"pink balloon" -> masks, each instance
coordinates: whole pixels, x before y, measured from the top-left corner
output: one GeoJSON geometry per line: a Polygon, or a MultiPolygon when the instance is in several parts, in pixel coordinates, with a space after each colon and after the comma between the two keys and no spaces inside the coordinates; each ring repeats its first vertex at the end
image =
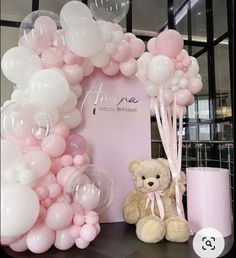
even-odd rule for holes
{"type": "Polygon", "coordinates": [[[185,67],[187,67],[191,65],[192,61],[190,57],[188,56],[189,57],[185,57],[182,62],[185,67]]]}
{"type": "MultiPolygon", "coordinates": [[[[176,105],[176,110],[175,108],[176,112],[176,116],[179,117],[180,117],[181,112],[183,116],[185,116],[187,111],[187,110],[185,106],[182,106],[176,105]]],[[[172,107],[173,109],[173,106],[172,107]]]]}
{"type": "Polygon", "coordinates": [[[132,57],[136,58],[140,56],[142,55],[140,54],[143,54],[145,50],[145,46],[144,42],[140,39],[136,38],[134,40],[133,38],[130,42],[132,57]]]}
{"type": "Polygon", "coordinates": [[[98,214],[94,211],[88,211],[88,213],[87,211],[85,215],[86,223],[86,224],[90,224],[95,225],[97,222],[98,224],[99,218],[98,214]]]}
{"type": "Polygon", "coordinates": [[[191,97],[191,99],[187,104],[186,106],[189,106],[193,104],[193,103],[195,99],[193,94],[191,97]]]}
{"type": "Polygon", "coordinates": [[[67,250],[71,248],[74,244],[74,238],[71,237],[70,232],[70,228],[64,228],[66,229],[58,230],[56,232],[56,237],[55,242],[54,244],[57,249],[62,250],[67,250]]]}
{"type": "Polygon", "coordinates": [[[185,106],[189,103],[192,98],[192,96],[191,92],[187,89],[181,89],[177,91],[176,96],[177,104],[181,106],[185,106]]]}
{"type": "Polygon", "coordinates": [[[47,199],[42,201],[41,204],[44,208],[47,208],[52,205],[53,201],[51,198],[47,198],[47,199]]]}
{"type": "Polygon", "coordinates": [[[75,156],[74,159],[74,165],[79,166],[85,165],[86,164],[86,160],[84,156],[83,155],[79,155],[79,154],[75,156]]]}
{"type": "Polygon", "coordinates": [[[198,78],[191,78],[189,82],[188,88],[191,92],[193,94],[197,94],[201,91],[203,86],[202,81],[198,78]]]}
{"type": "Polygon", "coordinates": [[[23,252],[27,250],[28,248],[26,242],[27,234],[24,234],[24,235],[19,238],[19,239],[14,242],[10,244],[10,247],[13,251],[18,252],[23,252]]]}
{"type": "Polygon", "coordinates": [[[78,214],[74,216],[73,221],[75,225],[80,226],[84,225],[85,223],[85,216],[80,214],[78,214]]]}
{"type": "Polygon", "coordinates": [[[63,56],[61,52],[57,48],[53,47],[51,47],[42,52],[41,57],[42,63],[45,69],[46,68],[57,67],[59,68],[63,66],[63,56]]]}
{"type": "Polygon", "coordinates": [[[66,51],[64,55],[64,60],[65,64],[70,65],[71,65],[75,64],[77,59],[76,56],[77,55],[75,55],[71,52],[70,51],[66,51]]]}
{"type": "Polygon", "coordinates": [[[27,235],[26,241],[28,249],[34,253],[41,253],[45,252],[50,249],[50,248],[53,244],[55,240],[55,232],[47,227],[46,225],[42,223],[38,223],[33,226],[27,235]]]}
{"type": "Polygon", "coordinates": [[[174,97],[173,92],[169,89],[165,89],[164,92],[163,96],[164,94],[164,104],[166,105],[170,105],[173,101],[174,97]]]}
{"type": "Polygon", "coordinates": [[[1,245],[9,245],[19,239],[19,237],[5,237],[1,236],[1,241],[0,239],[1,245]]]}
{"type": "Polygon", "coordinates": [[[129,43],[130,43],[132,39],[136,39],[136,36],[132,33],[125,33],[123,37],[123,39],[129,43]]]}
{"type": "Polygon", "coordinates": [[[49,196],[50,198],[54,198],[58,197],[61,191],[61,188],[59,184],[50,184],[48,187],[49,192],[49,196]]]}
{"type": "Polygon", "coordinates": [[[45,137],[42,142],[41,144],[42,150],[46,152],[49,156],[53,157],[53,158],[61,156],[64,152],[66,148],[66,143],[64,138],[58,135],[50,135],[46,137],[45,137]]]}
{"type": "Polygon", "coordinates": [[[35,189],[40,186],[42,186],[46,188],[47,187],[51,184],[54,183],[56,183],[56,178],[53,173],[47,173],[47,174],[37,180],[35,186],[34,184],[34,189],[35,189]]]}
{"type": "Polygon", "coordinates": [[[59,171],[57,174],[57,182],[63,187],[65,187],[66,184],[68,179],[69,179],[70,176],[74,173],[75,169],[74,167],[70,166],[69,167],[65,167],[60,170],[59,171]]]}
{"type": "Polygon", "coordinates": [[[41,187],[37,187],[35,190],[36,194],[37,194],[40,201],[45,200],[47,197],[48,199],[49,194],[48,189],[44,187],[40,186],[41,187]]]}
{"type": "Polygon", "coordinates": [[[101,229],[99,222],[98,224],[97,222],[94,226],[96,230],[96,234],[98,235],[100,233],[101,229]]]}
{"type": "Polygon", "coordinates": [[[156,41],[156,46],[157,54],[165,55],[171,58],[175,58],[180,52],[183,48],[184,43],[183,38],[180,33],[177,32],[177,31],[170,29],[162,32],[157,36],[156,41]]]}
{"type": "Polygon", "coordinates": [[[47,212],[47,210],[42,206],[40,206],[40,210],[39,215],[37,221],[38,222],[43,222],[45,219],[47,212]]]}
{"type": "Polygon", "coordinates": [[[41,16],[37,18],[34,23],[34,28],[42,34],[45,34],[50,35],[51,38],[53,38],[53,34],[57,31],[57,25],[53,19],[47,16],[41,16]]]}
{"type": "Polygon", "coordinates": [[[119,69],[119,64],[116,62],[112,60],[111,60],[107,67],[102,68],[102,70],[104,73],[105,74],[109,76],[113,76],[117,74],[118,73],[120,68],[119,69]]]}
{"type": "Polygon", "coordinates": [[[61,29],[57,30],[55,33],[54,31],[53,38],[53,46],[57,47],[58,49],[62,51],[66,50],[66,48],[65,35],[64,35],[65,33],[63,29],[61,29]]]}
{"type": "Polygon", "coordinates": [[[54,230],[59,230],[69,226],[72,221],[73,217],[73,211],[71,207],[68,203],[61,202],[57,202],[55,203],[54,203],[49,207],[45,220],[46,225],[50,228],[54,230]]]}
{"type": "Polygon", "coordinates": [[[127,77],[129,77],[133,75],[137,72],[137,61],[133,58],[129,59],[129,60],[125,62],[120,64],[120,69],[121,73],[127,77]]]}
{"type": "Polygon", "coordinates": [[[56,160],[51,159],[51,165],[50,170],[55,176],[62,167],[62,164],[61,166],[60,160],[56,159],[56,160]]]}
{"type": "Polygon", "coordinates": [[[69,233],[72,238],[78,238],[80,235],[81,226],[73,225],[72,225],[69,230],[69,233]]]}
{"type": "Polygon", "coordinates": [[[84,57],[76,56],[76,63],[80,65],[84,62],[84,57]]]}
{"type": "Polygon", "coordinates": [[[68,136],[66,140],[66,150],[65,152],[73,157],[79,154],[81,155],[85,153],[86,152],[87,144],[87,143],[83,136],[82,136],[78,134],[72,134],[68,136]]]}
{"type": "Polygon", "coordinates": [[[84,224],[86,225],[83,225],[80,231],[80,237],[85,241],[89,242],[93,241],[96,237],[97,233],[96,235],[96,229],[93,225],[89,224],[84,224]]]}
{"type": "Polygon", "coordinates": [[[147,48],[150,53],[155,54],[157,53],[156,46],[156,37],[154,37],[150,39],[147,44],[147,48]]]}
{"type": "Polygon", "coordinates": [[[75,85],[82,81],[84,74],[83,70],[81,66],[77,64],[72,64],[74,65],[65,65],[62,67],[62,71],[64,72],[66,77],[68,81],[71,85],[75,85]]]}
{"type": "Polygon", "coordinates": [[[73,157],[70,155],[63,155],[60,159],[61,165],[65,167],[71,166],[73,163],[73,157]]]}
{"type": "Polygon", "coordinates": [[[67,124],[63,122],[59,122],[53,129],[53,134],[59,135],[60,136],[67,137],[69,135],[70,131],[70,129],[67,124]]]}
{"type": "Polygon", "coordinates": [[[83,249],[87,248],[90,242],[84,240],[80,237],[78,238],[76,238],[75,243],[78,248],[83,249]]]}
{"type": "Polygon", "coordinates": [[[131,50],[128,43],[125,41],[123,41],[118,44],[116,52],[112,55],[112,59],[117,62],[123,62],[127,61],[130,57],[131,53],[131,50]]]}

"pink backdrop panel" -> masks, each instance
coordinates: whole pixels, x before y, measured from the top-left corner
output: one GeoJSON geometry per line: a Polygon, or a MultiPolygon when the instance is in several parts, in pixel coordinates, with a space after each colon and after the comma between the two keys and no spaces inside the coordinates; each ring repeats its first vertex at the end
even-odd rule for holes
{"type": "Polygon", "coordinates": [[[188,220],[195,234],[199,229],[211,227],[216,229],[221,232],[222,235],[226,237],[232,234],[232,221],[231,208],[230,185],[229,171],[226,169],[217,168],[201,167],[197,167],[193,168],[187,168],[187,202],[188,220]]]}
{"type": "Polygon", "coordinates": [[[78,129],[79,133],[87,139],[89,148],[88,151],[92,159],[91,163],[101,166],[110,174],[114,182],[114,198],[110,207],[101,215],[101,222],[114,222],[123,221],[122,208],[124,200],[128,193],[134,189],[134,184],[128,168],[130,161],[134,159],[147,159],[151,158],[150,112],[150,107],[149,100],[144,90],[143,86],[136,77],[126,78],[120,74],[113,77],[109,77],[98,71],[82,82],[83,93],[79,103],[79,107],[82,111],[83,119],[81,124],[78,129]]]}

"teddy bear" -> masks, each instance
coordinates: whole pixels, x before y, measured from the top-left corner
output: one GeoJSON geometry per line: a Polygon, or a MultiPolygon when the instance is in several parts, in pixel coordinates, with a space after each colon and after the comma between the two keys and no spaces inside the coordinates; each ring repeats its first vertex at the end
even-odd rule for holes
{"type": "MultiPolygon", "coordinates": [[[[123,215],[126,222],[130,224],[136,224],[136,232],[137,236],[141,241],[149,243],[156,243],[160,241],[164,238],[173,242],[183,242],[187,241],[190,235],[190,230],[188,222],[184,218],[177,215],[175,195],[175,183],[173,182],[168,162],[166,159],[158,158],[159,159],[141,160],[135,160],[131,162],[129,167],[137,188],[126,197],[123,207],[123,215]]],[[[181,171],[178,183],[182,194],[185,190],[185,174],[181,171]]]]}

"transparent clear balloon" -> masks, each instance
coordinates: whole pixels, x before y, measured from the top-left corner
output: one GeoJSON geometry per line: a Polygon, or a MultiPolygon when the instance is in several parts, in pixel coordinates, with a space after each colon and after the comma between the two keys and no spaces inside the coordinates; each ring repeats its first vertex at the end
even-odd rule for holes
{"type": "Polygon", "coordinates": [[[88,5],[93,15],[96,20],[100,20],[109,21],[114,23],[118,23],[127,15],[129,8],[129,0],[88,0],[88,5]]]}
{"type": "Polygon", "coordinates": [[[84,212],[94,211],[98,214],[103,213],[110,205],[112,201],[113,197],[113,182],[110,176],[106,173],[104,169],[95,165],[87,165],[79,168],[74,171],[67,181],[64,190],[64,196],[66,201],[71,204],[74,210],[75,214],[80,214],[84,212]]]}
{"type": "Polygon", "coordinates": [[[61,27],[60,18],[57,14],[49,11],[43,10],[39,10],[31,13],[25,17],[21,23],[19,30],[19,46],[22,46],[28,49],[32,50],[38,54],[40,54],[44,51],[50,47],[65,47],[64,32],[61,27]]]}
{"type": "Polygon", "coordinates": [[[32,137],[36,140],[41,140],[46,136],[50,135],[55,119],[51,113],[43,112],[28,103],[22,103],[12,102],[2,108],[1,113],[1,137],[4,139],[10,138],[23,139],[32,138],[32,137]]]}

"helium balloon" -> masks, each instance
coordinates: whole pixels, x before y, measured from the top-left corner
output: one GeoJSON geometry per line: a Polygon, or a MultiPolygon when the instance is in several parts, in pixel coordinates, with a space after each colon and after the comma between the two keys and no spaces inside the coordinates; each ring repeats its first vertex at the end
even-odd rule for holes
{"type": "Polygon", "coordinates": [[[87,143],[83,136],[82,136],[78,134],[72,134],[68,136],[66,140],[66,153],[74,157],[75,156],[79,154],[81,155],[85,153],[87,148],[87,143]]]}
{"type": "Polygon", "coordinates": [[[99,0],[88,0],[88,5],[93,15],[96,20],[100,20],[109,21],[113,23],[118,23],[127,15],[129,8],[129,0],[111,0],[107,1],[99,0]]]}
{"type": "Polygon", "coordinates": [[[14,237],[19,236],[23,234],[30,229],[35,222],[39,214],[39,201],[37,196],[35,192],[29,187],[18,183],[8,184],[1,187],[1,236],[8,237],[14,237]]]}
{"type": "Polygon", "coordinates": [[[9,80],[16,84],[27,84],[31,76],[38,71],[42,69],[42,64],[40,58],[35,54],[31,52],[24,48],[16,47],[9,49],[3,56],[1,64],[2,69],[3,73],[6,77],[9,80]]]}

